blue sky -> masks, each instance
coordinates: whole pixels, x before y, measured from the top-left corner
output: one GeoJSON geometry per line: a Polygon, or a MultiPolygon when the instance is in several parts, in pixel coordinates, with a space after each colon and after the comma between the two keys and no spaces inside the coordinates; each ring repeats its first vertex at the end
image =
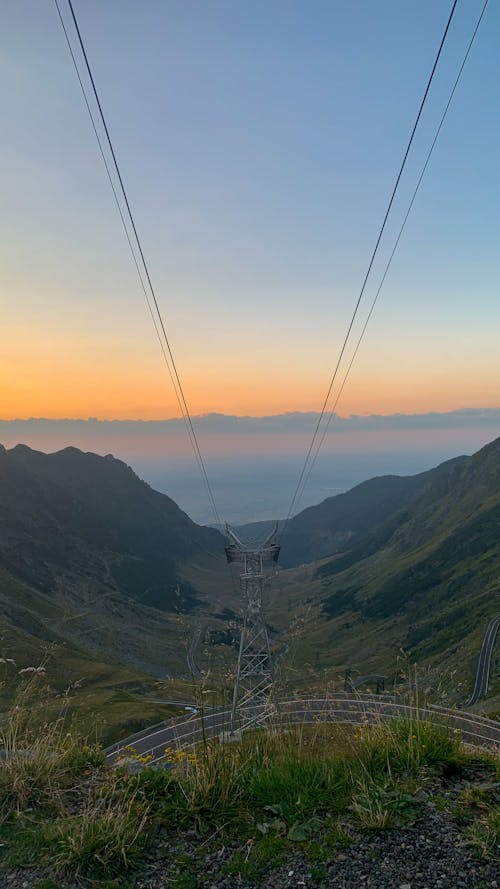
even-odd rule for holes
{"type": "MultiPolygon", "coordinates": [[[[258,415],[286,410],[316,410],[322,401],[450,8],[450,2],[231,2],[75,0],[75,5],[190,404],[195,413],[214,410],[258,415]]],[[[52,2],[10,2],[0,36],[2,67],[0,98],[4,126],[0,162],[3,326],[0,416],[168,417],[177,414],[52,2]]],[[[382,413],[497,406],[499,370],[499,178],[500,130],[498,108],[500,8],[491,2],[339,411],[382,413]]],[[[460,1],[367,298],[366,309],[483,3],[460,1]]]]}

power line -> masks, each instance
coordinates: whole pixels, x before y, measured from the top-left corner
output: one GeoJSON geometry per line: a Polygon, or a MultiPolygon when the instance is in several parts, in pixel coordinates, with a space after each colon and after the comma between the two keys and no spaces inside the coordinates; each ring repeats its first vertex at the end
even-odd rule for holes
{"type": "Polygon", "coordinates": [[[319,442],[308,468],[296,501],[297,506],[302,497],[331,423],[335,416],[335,412],[363,339],[391,265],[424,176],[451,104],[485,12],[489,1],[485,0],[477,22],[460,67],[423,166],[392,250],[386,265],[384,271],[350,361],[333,405],[330,411],[319,442]]]}
{"type": "Polygon", "coordinates": [[[107,176],[121,221],[124,232],[146,301],[147,305],[165,361],[181,413],[184,419],[184,410],[177,389],[165,348],[151,304],[143,276],[134,249],[120,203],[96,123],[80,73],[76,59],[58,2],[58,0],[54,0],[69,51],[87,110],[89,115],[107,176]]]}
{"type": "Polygon", "coordinates": [[[390,198],[363,281],[339,355],[338,359],[325,396],[320,413],[290,505],[285,521],[282,533],[286,527],[295,505],[311,456],[328,403],[351,333],[366,287],[372,268],[400,182],[414,138],[442,51],[457,5],[458,0],[454,0],[421,102],[390,198]]]}
{"type": "Polygon", "coordinates": [[[81,33],[71,0],[67,0],[82,55],[90,82],[116,173],[135,241],[159,323],[159,328],[155,318],[124,217],[103,148],[78,67],[66,27],[65,27],[58,0],[54,0],[88,110],[117,205],[131,251],[148,304],[149,309],[168,369],[189,437],[208,495],[217,524],[222,525],[209,479],[176,364],[141,243],[107,124],[81,33]]]}

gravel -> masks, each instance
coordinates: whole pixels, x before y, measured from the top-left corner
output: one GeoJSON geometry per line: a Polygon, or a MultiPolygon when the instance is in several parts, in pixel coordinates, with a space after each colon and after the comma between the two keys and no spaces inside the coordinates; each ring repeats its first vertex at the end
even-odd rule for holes
{"type": "MultiPolygon", "coordinates": [[[[221,845],[220,849],[203,857],[200,869],[203,875],[198,882],[200,889],[252,889],[259,887],[266,889],[291,889],[295,887],[307,887],[341,889],[500,889],[500,863],[478,859],[460,829],[440,813],[431,813],[432,816],[410,828],[371,833],[351,831],[352,844],[338,852],[335,857],[312,868],[301,853],[292,854],[285,864],[253,881],[237,876],[228,876],[221,872],[224,864],[229,861],[234,850],[221,845]]],[[[164,889],[175,885],[165,872],[165,866],[156,864],[150,865],[150,874],[138,882],[138,889],[164,889]]]]}
{"type": "MultiPolygon", "coordinates": [[[[412,826],[376,832],[360,831],[348,824],[343,825],[351,840],[351,844],[332,853],[331,858],[313,865],[307,861],[301,851],[291,851],[285,863],[261,874],[257,879],[251,880],[244,876],[225,873],[225,868],[235,852],[242,849],[242,842],[235,840],[225,843],[213,836],[210,845],[192,830],[176,837],[160,833],[135,883],[135,889],[173,889],[177,886],[188,889],[296,889],[300,887],[320,889],[500,889],[500,860],[480,859],[467,839],[464,827],[455,823],[449,814],[436,809],[430,797],[422,804],[420,817],[412,826]],[[197,881],[180,880],[176,862],[181,855],[195,866],[197,881]]],[[[0,889],[36,889],[38,880],[50,876],[44,869],[18,869],[9,872],[0,870],[0,889]]],[[[81,884],[60,880],[56,882],[58,889],[80,889],[93,883],[81,884]]],[[[115,889],[124,889],[126,881],[117,880],[115,889]]],[[[249,862],[253,851],[251,844],[243,845],[248,851],[249,862]]],[[[445,795],[455,796],[453,789],[445,795]]]]}

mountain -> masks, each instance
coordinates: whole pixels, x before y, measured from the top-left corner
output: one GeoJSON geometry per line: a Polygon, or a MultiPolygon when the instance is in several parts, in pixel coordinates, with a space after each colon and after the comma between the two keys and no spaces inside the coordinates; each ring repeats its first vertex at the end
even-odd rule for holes
{"type": "MultiPolygon", "coordinates": [[[[342,576],[344,582],[351,570],[358,578],[363,570],[369,574],[362,592],[357,583],[353,601],[368,616],[387,617],[409,607],[415,609],[431,600],[434,607],[441,599],[456,595],[463,597],[465,589],[480,582],[483,588],[497,584],[500,592],[500,438],[473,456],[450,465],[447,472],[439,474],[411,505],[359,541],[351,552],[322,566],[319,572],[323,578],[342,576]]],[[[329,610],[338,608],[338,596],[329,599],[329,610]]],[[[344,598],[348,598],[348,591],[344,589],[344,598]]]]}
{"type": "Polygon", "coordinates": [[[155,491],[137,477],[126,464],[110,455],[103,457],[70,448],[48,455],[19,444],[10,451],[0,450],[0,564],[18,578],[46,592],[79,569],[84,571],[89,583],[97,582],[108,588],[113,588],[143,603],[165,610],[189,610],[196,602],[196,591],[180,580],[175,565],[203,550],[223,553],[224,539],[214,530],[196,525],[170,498],[155,491]]]}
{"type": "MultiPolygon", "coordinates": [[[[352,545],[358,537],[394,516],[404,507],[411,503],[418,495],[438,477],[447,475],[451,468],[464,462],[467,458],[457,457],[430,470],[411,476],[386,475],[365,481],[344,493],[327,498],[319,504],[305,509],[289,520],[283,534],[284,522],[280,521],[279,526],[282,537],[282,546],[280,554],[280,564],[286,568],[320,560],[352,545]]],[[[272,529],[274,522],[264,521],[237,526],[235,530],[244,539],[261,539],[272,529]]]]}
{"type": "Polygon", "coordinates": [[[116,658],[141,669],[162,674],[182,669],[183,646],[188,646],[193,623],[183,617],[203,601],[204,592],[187,580],[182,566],[198,567],[208,562],[219,572],[224,565],[224,539],[217,531],[196,525],[170,498],[151,489],[127,465],[111,456],[103,457],[70,448],[48,455],[19,444],[8,452],[0,446],[0,615],[23,632],[46,639],[66,640],[85,649],[116,658]]]}
{"type": "MultiPolygon", "coordinates": [[[[187,650],[199,641],[200,664],[216,676],[234,662],[234,637],[242,604],[240,591],[225,565],[223,536],[216,530],[196,525],[166,496],[153,491],[121,461],[69,449],[46,455],[19,445],[10,451],[0,450],[0,627],[15,628],[18,648],[23,638],[60,641],[103,661],[113,661],[155,676],[187,676],[187,650]]],[[[459,457],[421,475],[403,478],[389,476],[373,479],[296,516],[286,531],[283,548],[284,561],[300,566],[276,571],[270,588],[267,619],[272,639],[297,667],[296,682],[307,685],[317,680],[320,667],[334,675],[345,669],[395,674],[401,648],[422,665],[458,669],[464,682],[489,617],[498,611],[497,594],[500,572],[500,438],[471,457],[459,457]],[[300,641],[294,631],[302,625],[300,641]]]]}
{"type": "Polygon", "coordinates": [[[481,637],[489,618],[498,612],[500,585],[500,437],[474,455],[444,464],[428,475],[426,483],[402,508],[352,540],[352,547],[302,572],[284,572],[283,588],[297,588],[297,597],[307,589],[309,616],[305,646],[311,656],[320,649],[323,661],[374,672],[390,669],[394,672],[401,649],[415,662],[453,667],[464,678],[469,672],[473,657],[478,653],[481,637]]]}

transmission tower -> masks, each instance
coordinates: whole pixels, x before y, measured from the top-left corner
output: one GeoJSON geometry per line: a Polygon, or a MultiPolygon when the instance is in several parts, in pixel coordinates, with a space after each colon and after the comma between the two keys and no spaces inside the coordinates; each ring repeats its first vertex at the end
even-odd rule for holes
{"type": "Polygon", "coordinates": [[[226,523],[226,530],[229,541],[226,551],[228,563],[236,563],[242,566],[240,580],[244,603],[244,612],[233,692],[230,729],[230,734],[234,737],[237,732],[260,717],[259,710],[264,709],[268,701],[273,681],[273,666],[268,634],[262,611],[263,590],[266,577],[264,568],[265,563],[276,562],[279,555],[280,547],[275,541],[277,523],[263,543],[250,545],[242,542],[226,523]],[[245,717],[244,710],[249,705],[257,705],[257,711],[253,711],[253,715],[245,717]]]}

